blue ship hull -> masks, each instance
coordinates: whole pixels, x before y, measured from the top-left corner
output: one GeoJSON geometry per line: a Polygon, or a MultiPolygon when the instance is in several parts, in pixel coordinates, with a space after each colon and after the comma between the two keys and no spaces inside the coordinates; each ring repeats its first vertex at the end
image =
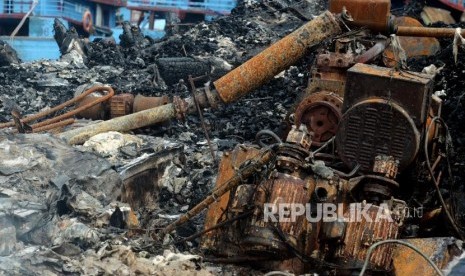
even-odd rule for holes
{"type": "Polygon", "coordinates": [[[168,14],[176,14],[181,20],[188,14],[198,14],[203,15],[205,20],[210,19],[214,16],[228,14],[236,4],[236,0],[205,0],[201,1],[179,0],[130,0],[126,1],[120,0],[40,0],[19,32],[12,40],[9,36],[13,30],[26,15],[33,5],[33,0],[0,0],[0,38],[8,43],[17,51],[20,58],[24,61],[32,61],[40,59],[57,59],[60,55],[57,45],[53,38],[53,22],[55,18],[61,19],[66,27],[74,26],[83,36],[88,36],[91,41],[96,37],[101,37],[112,35],[116,42],[119,43],[119,36],[122,32],[121,27],[117,27],[122,20],[141,23],[139,16],[145,16],[145,21],[141,25],[142,32],[146,35],[155,39],[163,37],[165,33],[164,28],[167,23],[168,14]],[[89,13],[97,34],[91,35],[86,32],[85,15],[89,13]],[[150,17],[151,23],[146,22],[150,17]]]}

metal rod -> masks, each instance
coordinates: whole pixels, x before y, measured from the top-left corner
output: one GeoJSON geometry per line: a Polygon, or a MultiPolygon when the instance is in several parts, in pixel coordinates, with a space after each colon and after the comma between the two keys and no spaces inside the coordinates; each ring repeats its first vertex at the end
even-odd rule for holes
{"type": "Polygon", "coordinates": [[[69,118],[71,119],[68,119],[55,123],[40,127],[34,128],[33,127],[33,131],[34,133],[41,132],[57,128],[59,127],[63,127],[74,123],[75,121],[75,119],[73,118],[69,118]]]}
{"type": "Polygon", "coordinates": [[[432,166],[432,169],[434,172],[437,166],[441,160],[442,159],[442,155],[438,155],[437,159],[435,161],[432,166]]]}
{"type": "Polygon", "coordinates": [[[240,184],[242,180],[248,178],[264,165],[269,162],[274,154],[268,147],[252,164],[246,167],[242,170],[240,174],[237,173],[225,183],[215,190],[207,197],[205,199],[175,221],[160,231],[162,235],[167,234],[174,230],[179,226],[185,223],[205,209],[217,199],[226,193],[240,184]]]}
{"type": "Polygon", "coordinates": [[[386,47],[386,42],[384,41],[379,41],[381,42],[377,42],[374,46],[364,53],[356,58],[356,62],[359,63],[366,63],[372,60],[384,51],[386,47]]]}
{"type": "Polygon", "coordinates": [[[194,234],[179,241],[175,242],[176,244],[180,244],[194,239],[207,233],[214,230],[222,227],[228,224],[233,222],[244,218],[250,216],[253,212],[253,210],[240,215],[236,216],[232,218],[217,224],[209,228],[194,234]]]}
{"type": "MultiPolygon", "coordinates": [[[[68,106],[76,103],[83,99],[89,95],[97,91],[109,91],[108,95],[97,99],[97,100],[83,106],[70,112],[43,122],[33,125],[33,127],[41,127],[47,124],[49,124],[65,119],[74,115],[101,102],[105,101],[114,95],[114,91],[111,87],[107,86],[96,86],[89,89],[83,93],[76,97],[50,109],[45,111],[40,112],[36,114],[24,117],[21,121],[23,123],[28,123],[37,120],[53,113],[61,110],[68,106]],[[67,114],[69,116],[63,116],[67,114]]],[[[6,123],[0,124],[0,128],[10,127],[15,126],[15,122],[10,122],[6,123]]]]}
{"type": "Polygon", "coordinates": [[[59,136],[69,144],[73,145],[76,144],[81,144],[88,140],[91,137],[97,134],[110,131],[118,131],[123,132],[152,125],[166,121],[175,117],[176,113],[174,106],[175,105],[171,103],[162,106],[145,110],[135,113],[90,125],[68,131],[63,133],[59,136]]]}
{"type": "MultiPolygon", "coordinates": [[[[114,91],[111,87],[103,86],[97,86],[99,87],[94,87],[85,92],[86,94],[90,94],[97,91],[107,91],[109,92],[105,95],[101,97],[96,97],[94,101],[90,102],[75,109],[66,113],[52,118],[36,124],[32,125],[33,128],[37,128],[45,126],[50,124],[55,123],[73,116],[98,104],[104,102],[108,100],[112,97],[114,96],[114,91]]],[[[76,98],[71,101],[77,101],[77,96],[76,98]]]]}
{"type": "Polygon", "coordinates": [[[199,116],[201,123],[203,129],[205,134],[212,158],[213,161],[216,162],[216,158],[214,149],[213,149],[212,145],[207,128],[206,127],[202,111],[195,97],[196,97],[195,92],[196,90],[194,80],[190,74],[189,76],[189,81],[191,86],[192,98],[194,100],[195,106],[199,116]]]}
{"type": "MultiPolygon", "coordinates": [[[[456,33],[456,29],[452,28],[436,28],[418,27],[414,27],[398,26],[396,32],[395,30],[395,34],[399,36],[422,37],[448,38],[452,38],[454,37],[456,33]]],[[[465,37],[465,30],[461,30],[460,34],[465,37]]]]}
{"type": "MultiPolygon", "coordinates": [[[[24,15],[20,22],[17,26],[13,31],[10,36],[10,40],[12,40],[23,26],[26,20],[31,14],[32,13],[39,2],[38,0],[34,0],[32,3],[30,10],[24,15]]],[[[15,3],[10,1],[11,5],[14,5],[15,3]]],[[[7,1],[6,3],[8,3],[7,1]]]]}
{"type": "Polygon", "coordinates": [[[237,263],[254,262],[261,261],[265,261],[270,259],[270,257],[258,256],[248,256],[244,257],[240,256],[241,257],[237,257],[217,258],[206,258],[202,259],[206,262],[217,263],[233,264],[237,263]]]}

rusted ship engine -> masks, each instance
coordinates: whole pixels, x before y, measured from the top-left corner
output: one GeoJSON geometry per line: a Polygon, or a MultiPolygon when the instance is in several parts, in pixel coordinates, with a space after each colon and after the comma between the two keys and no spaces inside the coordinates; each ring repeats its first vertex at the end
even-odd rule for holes
{"type": "MultiPolygon", "coordinates": [[[[364,265],[373,273],[404,272],[402,265],[393,263],[396,245],[389,241],[422,236],[405,229],[420,224],[439,215],[423,214],[422,204],[414,204],[409,200],[414,192],[417,196],[426,190],[410,180],[434,187],[438,181],[438,167],[446,147],[445,130],[441,123],[441,101],[432,91],[434,76],[403,70],[402,58],[432,54],[438,50],[438,41],[433,38],[375,36],[376,31],[358,30],[335,39],[317,52],[308,88],[289,116],[289,132],[282,137],[267,130],[257,133],[257,145],[240,145],[222,158],[216,189],[235,175],[241,175],[241,170],[266,152],[272,151],[274,157],[251,177],[244,177],[240,184],[209,205],[201,247],[206,253],[227,259],[257,263],[264,267],[301,273],[315,271],[322,266],[339,274],[358,273],[364,265]],[[335,206],[336,217],[324,217],[330,206],[335,206]],[[420,42],[427,46],[421,52],[415,44],[420,42]],[[388,241],[378,246],[374,244],[381,241],[388,241]],[[215,228],[223,223],[227,226],[215,228]]],[[[409,18],[393,18],[389,16],[389,1],[378,1],[376,15],[364,13],[362,7],[371,6],[366,2],[351,6],[349,1],[332,1],[331,7],[335,13],[349,10],[362,26],[372,25],[372,30],[380,30],[390,24],[419,23],[409,18]]]]}

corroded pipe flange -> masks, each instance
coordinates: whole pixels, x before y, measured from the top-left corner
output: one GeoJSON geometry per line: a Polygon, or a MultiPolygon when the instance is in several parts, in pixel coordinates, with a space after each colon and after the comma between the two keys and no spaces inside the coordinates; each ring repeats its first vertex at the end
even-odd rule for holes
{"type": "Polygon", "coordinates": [[[341,97],[334,93],[326,91],[313,93],[302,101],[298,106],[295,112],[295,124],[298,128],[303,123],[307,128],[308,132],[313,132],[312,144],[318,146],[332,138],[336,133],[340,121],[342,117],[341,111],[342,101],[341,97]]]}

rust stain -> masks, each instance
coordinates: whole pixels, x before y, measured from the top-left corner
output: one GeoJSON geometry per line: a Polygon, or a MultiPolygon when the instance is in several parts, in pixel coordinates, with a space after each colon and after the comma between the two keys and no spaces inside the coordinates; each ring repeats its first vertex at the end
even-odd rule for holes
{"type": "Polygon", "coordinates": [[[373,30],[382,32],[387,31],[390,16],[391,2],[390,0],[369,0],[371,1],[363,0],[331,0],[329,10],[334,13],[340,14],[345,6],[348,12],[354,20],[353,25],[361,27],[367,27],[373,30]]]}
{"type": "MultiPolygon", "coordinates": [[[[238,145],[232,152],[228,152],[224,154],[219,166],[218,177],[216,182],[215,189],[219,188],[235,175],[237,169],[246,161],[255,157],[260,153],[259,149],[249,147],[245,147],[238,145]]],[[[223,220],[224,213],[228,206],[230,197],[230,192],[227,192],[215,202],[211,204],[207,212],[204,225],[204,229],[209,229],[223,220]]],[[[207,249],[215,248],[217,245],[217,237],[220,233],[220,231],[216,230],[204,234],[202,238],[201,247],[207,249]]]]}
{"type": "MultiPolygon", "coordinates": [[[[452,257],[459,255],[459,250],[454,244],[452,238],[423,238],[421,239],[410,239],[402,240],[411,244],[416,247],[433,261],[441,269],[445,268],[448,263],[454,258],[452,257]]],[[[395,247],[393,254],[393,263],[395,275],[402,276],[417,275],[430,276],[437,275],[433,268],[420,256],[412,251],[412,249],[400,245],[395,247]]]]}
{"type": "Polygon", "coordinates": [[[111,118],[113,118],[127,115],[128,114],[132,113],[134,100],[134,96],[133,95],[128,93],[123,93],[125,94],[120,94],[115,96],[110,99],[110,114],[111,118]]]}

